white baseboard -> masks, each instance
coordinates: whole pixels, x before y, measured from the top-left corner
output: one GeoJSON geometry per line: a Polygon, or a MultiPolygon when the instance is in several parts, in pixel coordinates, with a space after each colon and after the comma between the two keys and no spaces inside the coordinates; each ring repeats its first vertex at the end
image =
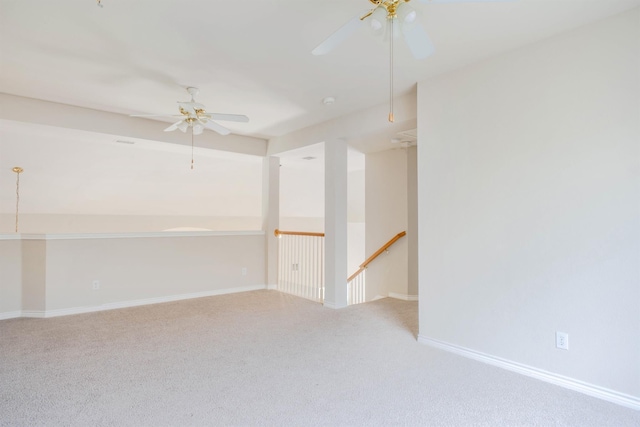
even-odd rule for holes
{"type": "Polygon", "coordinates": [[[473,350],[434,339],[422,335],[418,335],[418,342],[472,359],[525,375],[531,377],[576,391],[636,410],[640,410],[640,398],[622,393],[567,377],[522,364],[473,350]]]}
{"type": "Polygon", "coordinates": [[[348,306],[346,305],[338,305],[332,302],[327,302],[326,300],[323,302],[323,306],[332,309],[338,309],[345,308],[348,306]]]}
{"type": "Polygon", "coordinates": [[[46,313],[45,311],[37,310],[23,310],[21,313],[21,317],[32,318],[44,318],[46,317],[46,313]]]}
{"type": "Polygon", "coordinates": [[[418,295],[412,295],[400,294],[391,292],[387,295],[391,298],[403,300],[408,301],[418,301],[418,295]]]}
{"type": "Polygon", "coordinates": [[[270,284],[272,285],[267,285],[266,289],[267,288],[269,290],[278,290],[278,285],[276,284],[270,284]]]}
{"type": "Polygon", "coordinates": [[[109,310],[147,305],[168,302],[219,295],[259,290],[263,290],[267,287],[264,285],[247,286],[221,289],[208,291],[151,298],[118,302],[104,304],[95,306],[75,307],[63,309],[40,311],[24,311],[4,313],[0,313],[0,320],[19,317],[40,318],[47,318],[109,310]],[[3,317],[9,315],[11,317],[3,317]]]}
{"type": "Polygon", "coordinates": [[[0,313],[0,320],[3,320],[17,318],[22,317],[22,311],[13,311],[9,312],[6,312],[0,313]]]}

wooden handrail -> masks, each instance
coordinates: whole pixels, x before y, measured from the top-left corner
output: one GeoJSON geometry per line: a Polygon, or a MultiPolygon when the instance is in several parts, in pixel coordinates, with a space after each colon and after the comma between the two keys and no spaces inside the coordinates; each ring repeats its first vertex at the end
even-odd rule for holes
{"type": "Polygon", "coordinates": [[[358,270],[348,278],[348,282],[350,281],[366,268],[372,261],[385,251],[399,239],[406,235],[406,231],[402,231],[395,236],[379,249],[365,261],[360,265],[358,270]]]}
{"type": "Polygon", "coordinates": [[[350,276],[349,277],[347,280],[347,282],[349,282],[359,275],[365,269],[364,267],[360,267],[357,271],[350,276]]]}
{"type": "Polygon", "coordinates": [[[280,235],[292,235],[305,236],[324,237],[325,235],[324,233],[310,232],[287,231],[282,231],[277,229],[274,230],[274,234],[277,238],[280,235]]]}
{"type": "MultiPolygon", "coordinates": [[[[359,266],[359,269],[347,279],[347,282],[351,281],[354,278],[360,273],[377,257],[384,252],[398,240],[406,235],[406,231],[402,231],[392,238],[359,266]]],[[[274,229],[274,234],[277,238],[281,235],[293,235],[304,236],[325,237],[325,233],[309,232],[287,231],[282,231],[278,229],[274,229]]]]}

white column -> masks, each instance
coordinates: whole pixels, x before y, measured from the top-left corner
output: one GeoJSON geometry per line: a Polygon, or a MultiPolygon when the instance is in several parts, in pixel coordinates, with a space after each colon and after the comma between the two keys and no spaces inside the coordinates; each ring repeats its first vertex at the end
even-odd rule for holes
{"type": "Polygon", "coordinates": [[[407,209],[408,217],[407,224],[408,267],[408,296],[418,296],[418,271],[419,267],[418,258],[418,182],[417,173],[417,146],[407,148],[407,209]]]}
{"type": "Polygon", "coordinates": [[[278,157],[270,156],[263,159],[263,192],[262,197],[263,203],[263,230],[265,233],[265,260],[266,272],[265,276],[266,284],[268,289],[276,289],[278,281],[278,242],[277,238],[274,234],[274,230],[279,227],[279,172],[280,162],[278,157]]]}
{"type": "Polygon", "coordinates": [[[339,139],[325,141],[325,280],[325,292],[324,305],[330,308],[342,308],[347,306],[347,193],[347,146],[346,141],[339,139]]]}

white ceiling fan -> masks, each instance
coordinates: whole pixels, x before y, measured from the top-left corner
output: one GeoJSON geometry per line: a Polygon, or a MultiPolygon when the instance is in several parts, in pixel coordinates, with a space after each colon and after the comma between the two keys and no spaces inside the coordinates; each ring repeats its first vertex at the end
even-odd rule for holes
{"type": "Polygon", "coordinates": [[[179,114],[159,114],[129,115],[132,117],[173,117],[181,119],[170,126],[164,129],[165,133],[178,129],[185,133],[190,127],[191,131],[191,169],[194,170],[194,155],[193,157],[194,145],[193,136],[201,134],[205,128],[212,130],[222,135],[228,135],[230,130],[218,124],[215,120],[239,122],[249,122],[248,117],[244,115],[211,113],[207,112],[205,106],[195,101],[195,97],[198,93],[200,89],[193,87],[187,87],[186,90],[191,96],[191,100],[184,102],[178,101],[179,114]]]}
{"type": "MultiPolygon", "coordinates": [[[[347,39],[367,21],[374,33],[379,35],[384,34],[389,41],[390,49],[390,103],[389,122],[394,122],[393,109],[393,51],[394,39],[401,35],[415,59],[423,59],[435,53],[435,48],[427,33],[417,20],[417,11],[407,4],[412,0],[368,0],[375,6],[365,13],[354,17],[333,33],[312,51],[312,55],[322,55],[327,54],[347,39]]],[[[508,2],[517,0],[416,0],[421,3],[443,3],[508,2]]]]}
{"type": "MultiPolygon", "coordinates": [[[[368,0],[375,6],[362,15],[355,16],[326,39],[311,52],[315,55],[323,55],[331,51],[348,38],[367,21],[374,33],[380,35],[387,29],[387,35],[391,35],[391,29],[386,27],[387,22],[392,25],[396,22],[400,24],[400,30],[414,58],[423,59],[432,54],[435,50],[431,41],[422,27],[416,20],[417,12],[408,4],[411,0],[368,0]]],[[[462,0],[417,0],[423,3],[436,2],[440,3],[458,1],[462,0]]],[[[394,33],[396,38],[399,33],[394,33]]]]}
{"type": "Polygon", "coordinates": [[[185,133],[190,127],[193,135],[198,135],[202,133],[205,128],[212,130],[222,135],[228,135],[230,130],[215,122],[217,121],[248,122],[248,117],[244,115],[229,114],[211,113],[207,112],[205,106],[195,101],[195,97],[198,93],[200,89],[193,87],[187,87],[186,90],[191,96],[191,100],[186,102],[178,102],[179,114],[157,114],[131,115],[131,117],[171,117],[180,118],[180,120],[163,130],[167,132],[178,129],[185,133]]]}

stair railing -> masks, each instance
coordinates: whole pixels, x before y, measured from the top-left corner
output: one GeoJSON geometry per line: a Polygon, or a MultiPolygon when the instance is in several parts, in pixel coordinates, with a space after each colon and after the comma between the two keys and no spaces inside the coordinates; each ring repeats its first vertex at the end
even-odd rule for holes
{"type": "Polygon", "coordinates": [[[324,233],[289,231],[283,231],[276,229],[273,234],[279,238],[278,253],[278,290],[318,302],[323,302],[324,298],[324,233]]]}
{"type": "MultiPolygon", "coordinates": [[[[320,302],[324,301],[324,233],[292,231],[282,231],[277,229],[273,232],[279,239],[278,290],[298,296],[320,302]]],[[[383,253],[387,251],[396,241],[405,236],[407,232],[403,231],[392,238],[361,264],[356,272],[347,278],[348,305],[365,302],[366,296],[366,267],[383,253]]]]}
{"type": "Polygon", "coordinates": [[[359,266],[358,270],[347,279],[348,297],[348,304],[350,305],[365,302],[366,294],[366,267],[380,255],[385,252],[399,239],[406,235],[406,231],[402,231],[387,242],[359,266]]]}

